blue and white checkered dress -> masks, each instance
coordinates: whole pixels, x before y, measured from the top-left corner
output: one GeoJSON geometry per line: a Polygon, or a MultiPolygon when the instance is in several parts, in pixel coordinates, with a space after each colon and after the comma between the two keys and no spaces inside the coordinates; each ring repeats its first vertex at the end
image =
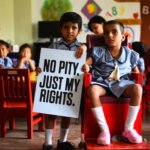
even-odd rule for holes
{"type": "Polygon", "coordinates": [[[93,77],[93,81],[91,82],[91,86],[92,85],[96,84],[109,89],[115,96],[120,97],[124,91],[129,85],[134,84],[134,81],[130,80],[129,75],[134,67],[136,67],[138,63],[139,59],[139,54],[125,46],[122,46],[122,51],[120,56],[119,59],[114,59],[109,51],[107,47],[95,47],[91,55],[93,59],[92,72],[93,77]],[[116,65],[118,65],[118,67],[120,75],[120,81],[112,80],[107,79],[115,68],[116,65]]]}

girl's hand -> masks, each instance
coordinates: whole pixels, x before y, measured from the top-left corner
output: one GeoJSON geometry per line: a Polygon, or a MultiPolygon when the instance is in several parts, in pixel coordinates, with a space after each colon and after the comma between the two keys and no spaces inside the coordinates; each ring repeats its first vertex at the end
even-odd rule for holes
{"type": "Polygon", "coordinates": [[[84,64],[82,68],[82,70],[84,73],[88,73],[90,70],[90,68],[88,64],[84,64]]]}
{"type": "Polygon", "coordinates": [[[20,59],[20,63],[23,64],[29,61],[28,60],[26,57],[24,57],[20,59]]]}
{"type": "Polygon", "coordinates": [[[5,67],[2,65],[0,65],[0,69],[3,69],[5,67]]]}

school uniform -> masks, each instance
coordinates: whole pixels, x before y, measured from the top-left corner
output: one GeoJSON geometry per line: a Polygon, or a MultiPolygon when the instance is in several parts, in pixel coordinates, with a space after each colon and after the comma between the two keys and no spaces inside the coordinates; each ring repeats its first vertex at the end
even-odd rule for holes
{"type": "Polygon", "coordinates": [[[91,85],[95,85],[93,84],[99,85],[105,88],[110,90],[116,97],[120,97],[124,91],[129,85],[134,84],[134,81],[130,80],[130,74],[133,68],[137,66],[138,64],[139,58],[139,54],[125,46],[122,46],[122,51],[120,57],[117,59],[113,58],[110,52],[109,51],[107,46],[103,47],[95,47],[91,55],[93,59],[92,71],[93,79],[91,83],[91,85]],[[116,68],[114,67],[118,66],[119,78],[119,80],[110,80],[109,78],[111,74],[116,68]]]}
{"type": "MultiPolygon", "coordinates": [[[[69,46],[63,38],[61,39],[60,40],[56,42],[51,44],[49,48],[55,49],[66,50],[72,51],[76,51],[78,47],[80,47],[82,45],[79,41],[78,43],[78,40],[75,41],[71,44],[69,46]]],[[[81,102],[80,109],[82,117],[83,119],[84,108],[83,93],[83,91],[81,97],[81,102]]]]}
{"type": "Polygon", "coordinates": [[[60,39],[60,40],[56,42],[51,44],[49,48],[56,49],[65,50],[74,51],[78,50],[76,49],[81,46],[81,43],[77,42],[79,41],[77,40],[71,44],[69,46],[68,44],[64,39],[60,39]]]}
{"type": "Polygon", "coordinates": [[[10,68],[14,65],[13,64],[12,60],[8,57],[4,58],[5,59],[1,58],[0,59],[0,65],[1,65],[5,68],[10,68]]]}
{"type": "Polygon", "coordinates": [[[145,63],[143,58],[141,57],[138,62],[138,67],[143,74],[145,71],[145,63]]]}
{"type": "MultiPolygon", "coordinates": [[[[29,62],[25,62],[22,66],[21,68],[26,69],[30,68],[30,66],[29,62]]],[[[14,62],[13,66],[16,67],[18,66],[19,62],[19,60],[18,60],[14,62]]],[[[35,66],[35,61],[33,60],[32,61],[32,62],[35,66]]]]}

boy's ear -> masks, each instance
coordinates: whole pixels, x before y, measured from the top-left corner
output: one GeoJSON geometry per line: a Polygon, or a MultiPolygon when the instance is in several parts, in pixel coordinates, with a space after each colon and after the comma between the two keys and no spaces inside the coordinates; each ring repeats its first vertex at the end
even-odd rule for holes
{"type": "Polygon", "coordinates": [[[122,43],[125,39],[125,35],[123,33],[122,38],[122,43]]]}

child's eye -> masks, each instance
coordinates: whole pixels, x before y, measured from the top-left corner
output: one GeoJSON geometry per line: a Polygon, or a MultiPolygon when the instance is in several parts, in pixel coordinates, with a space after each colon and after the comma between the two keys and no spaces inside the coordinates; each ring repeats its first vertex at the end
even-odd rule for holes
{"type": "Polygon", "coordinates": [[[72,27],[73,30],[77,30],[79,28],[77,27],[72,27]]]}
{"type": "Polygon", "coordinates": [[[112,32],[113,34],[117,34],[119,32],[117,30],[113,30],[112,32]]]}

